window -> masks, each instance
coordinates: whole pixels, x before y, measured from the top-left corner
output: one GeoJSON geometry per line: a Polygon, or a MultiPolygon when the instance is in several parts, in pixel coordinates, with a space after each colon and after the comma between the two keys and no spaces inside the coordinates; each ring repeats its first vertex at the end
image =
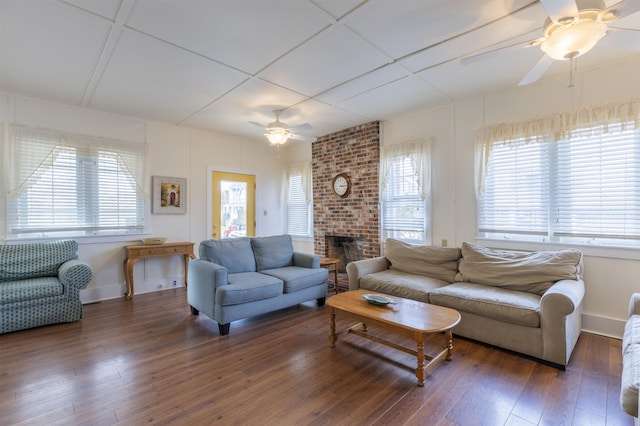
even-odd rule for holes
{"type": "MultiPolygon", "coordinates": [[[[606,123],[596,122],[583,123],[567,131],[557,132],[557,138],[541,131],[528,140],[524,137],[504,143],[490,142],[488,166],[485,173],[483,188],[478,199],[478,224],[480,237],[530,241],[617,246],[640,246],[640,131],[631,119],[623,122],[613,120],[606,123]]],[[[627,116],[613,113],[604,116],[610,117],[627,116]]]]}
{"type": "Polygon", "coordinates": [[[145,215],[144,172],[146,145],[65,134],[49,130],[34,129],[18,126],[10,126],[5,152],[10,161],[5,170],[5,178],[9,184],[7,221],[9,238],[60,237],[72,237],[139,233],[145,230],[145,215]]]}
{"type": "Polygon", "coordinates": [[[302,236],[311,236],[311,216],[310,212],[311,186],[311,167],[309,162],[290,164],[288,169],[287,178],[287,195],[286,199],[287,209],[287,233],[291,235],[302,236]]]}
{"type": "Polygon", "coordinates": [[[393,238],[413,243],[430,244],[431,240],[430,225],[430,144],[426,140],[386,146],[381,148],[381,175],[380,179],[382,239],[393,238]]]}

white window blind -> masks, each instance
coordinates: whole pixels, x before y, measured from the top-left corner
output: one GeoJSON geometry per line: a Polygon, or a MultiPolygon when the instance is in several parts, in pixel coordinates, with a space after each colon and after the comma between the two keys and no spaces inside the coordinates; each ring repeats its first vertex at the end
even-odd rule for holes
{"type": "Polygon", "coordinates": [[[392,238],[414,243],[429,244],[431,239],[430,230],[430,189],[429,144],[426,140],[385,147],[381,148],[381,210],[382,240],[392,238]]]}
{"type": "Polygon", "coordinates": [[[570,138],[549,142],[515,143],[511,144],[493,143],[486,175],[485,188],[478,200],[478,223],[481,236],[489,237],[539,241],[640,246],[640,132],[628,122],[618,128],[605,131],[600,127],[587,127],[572,131],[570,138]]]}
{"type": "Polygon", "coordinates": [[[143,232],[145,225],[145,170],[146,148],[144,144],[131,143],[65,134],[55,131],[16,126],[11,126],[6,144],[6,159],[10,162],[5,169],[5,178],[9,185],[7,205],[8,237],[48,237],[126,234],[143,232]]]}
{"type": "Polygon", "coordinates": [[[486,179],[486,187],[483,195],[479,201],[478,208],[480,233],[489,234],[516,234],[547,235],[548,231],[550,199],[549,192],[549,162],[547,149],[548,145],[539,143],[527,144],[495,144],[491,153],[490,170],[486,179]]]}
{"type": "Polygon", "coordinates": [[[291,235],[304,236],[311,236],[310,211],[310,192],[311,172],[310,163],[306,162],[293,164],[289,166],[287,177],[287,233],[291,235]]]}
{"type": "Polygon", "coordinates": [[[557,164],[555,176],[556,195],[553,230],[555,236],[562,239],[611,241],[626,240],[640,244],[640,131],[633,130],[605,133],[592,131],[595,129],[585,129],[570,140],[560,141],[557,145],[557,164]]]}

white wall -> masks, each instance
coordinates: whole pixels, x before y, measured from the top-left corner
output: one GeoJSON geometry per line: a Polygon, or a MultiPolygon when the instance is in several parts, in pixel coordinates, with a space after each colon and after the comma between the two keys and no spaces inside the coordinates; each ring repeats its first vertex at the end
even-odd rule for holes
{"type": "MultiPolygon", "coordinates": [[[[172,125],[112,115],[91,110],[8,94],[0,94],[0,122],[10,122],[60,130],[66,132],[104,137],[134,142],[145,142],[149,144],[149,175],[187,178],[187,213],[183,215],[149,214],[150,235],[167,237],[169,242],[190,241],[195,243],[196,256],[199,242],[208,238],[208,169],[256,174],[257,197],[256,204],[257,235],[271,235],[284,233],[283,184],[284,157],[268,144],[242,140],[221,135],[172,125]]],[[[83,302],[122,297],[125,287],[122,266],[125,254],[124,245],[139,243],[139,238],[104,238],[96,239],[79,239],[79,258],[91,264],[96,276],[81,294],[83,302]]],[[[184,269],[181,257],[175,256],[170,258],[141,260],[134,265],[135,290],[137,294],[171,287],[173,279],[184,285],[184,269]]],[[[0,239],[6,239],[6,208],[4,199],[0,196],[0,239]]]]}

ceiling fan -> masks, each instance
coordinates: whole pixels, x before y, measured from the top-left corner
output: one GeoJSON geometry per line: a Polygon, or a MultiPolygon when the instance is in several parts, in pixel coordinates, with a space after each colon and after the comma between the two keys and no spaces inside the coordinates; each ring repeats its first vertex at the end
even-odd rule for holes
{"type": "Polygon", "coordinates": [[[274,110],[273,112],[277,119],[267,125],[255,122],[248,122],[266,130],[265,135],[271,143],[271,144],[278,145],[284,144],[288,139],[297,140],[310,143],[315,142],[318,138],[294,134],[293,131],[309,130],[313,127],[307,123],[291,127],[279,120],[279,116],[282,110],[274,110]]]}
{"type": "Polygon", "coordinates": [[[607,25],[616,20],[640,11],[640,0],[624,0],[608,8],[603,0],[539,0],[549,15],[544,24],[543,36],[529,41],[492,50],[461,59],[462,64],[468,64],[482,60],[506,49],[526,47],[539,47],[544,54],[535,65],[518,84],[520,86],[530,84],[538,80],[556,60],[568,60],[573,62],[578,57],[586,53],[600,42],[614,48],[626,48],[632,50],[640,51],[640,32],[621,28],[611,28],[607,25]]]}

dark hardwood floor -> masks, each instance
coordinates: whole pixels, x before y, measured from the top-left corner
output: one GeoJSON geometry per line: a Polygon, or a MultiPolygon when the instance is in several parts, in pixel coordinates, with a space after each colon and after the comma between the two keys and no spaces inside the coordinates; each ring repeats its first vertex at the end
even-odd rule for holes
{"type": "MultiPolygon", "coordinates": [[[[621,410],[618,402],[621,370],[621,341],[583,332],[566,372],[528,358],[461,338],[454,338],[454,360],[440,364],[427,378],[424,388],[417,387],[414,373],[415,359],[410,355],[353,335],[341,336],[333,350],[328,345],[328,314],[313,302],[232,324],[229,336],[219,336],[216,323],[202,315],[190,316],[184,288],[135,296],[133,300],[120,299],[85,305],[85,318],[78,323],[56,325],[0,335],[0,424],[59,425],[219,424],[244,425],[400,425],[633,425],[632,418],[621,410]]],[[[351,325],[338,317],[339,328],[351,325]]]]}

